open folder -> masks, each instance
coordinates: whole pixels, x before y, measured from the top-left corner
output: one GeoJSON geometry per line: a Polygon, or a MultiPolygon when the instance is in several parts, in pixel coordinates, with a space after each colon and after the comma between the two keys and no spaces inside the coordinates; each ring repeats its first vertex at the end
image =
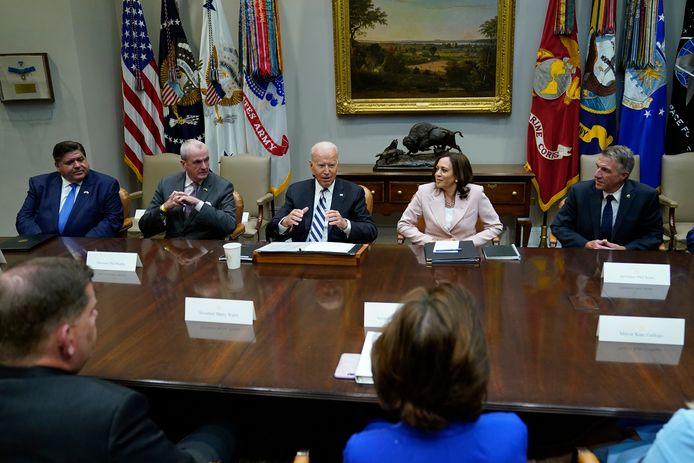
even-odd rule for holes
{"type": "Polygon", "coordinates": [[[285,253],[307,253],[330,254],[335,254],[353,256],[361,249],[362,245],[360,244],[330,242],[272,242],[255,250],[260,253],[272,252],[285,253]]]}

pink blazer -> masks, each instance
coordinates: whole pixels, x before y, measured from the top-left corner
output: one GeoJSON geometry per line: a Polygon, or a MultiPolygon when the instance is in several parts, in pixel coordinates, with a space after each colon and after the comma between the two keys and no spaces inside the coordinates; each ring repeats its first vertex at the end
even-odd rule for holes
{"type": "Polygon", "coordinates": [[[485,194],[482,186],[474,184],[468,184],[470,190],[466,199],[460,199],[456,194],[453,218],[450,229],[445,227],[445,194],[432,182],[420,186],[397,224],[398,233],[409,239],[413,244],[422,244],[433,241],[442,240],[472,240],[475,246],[482,246],[503,232],[503,226],[489,199],[485,194]],[[418,219],[423,216],[425,223],[425,233],[420,232],[417,228],[418,219]],[[478,218],[485,228],[478,233],[476,229],[478,218]]]}

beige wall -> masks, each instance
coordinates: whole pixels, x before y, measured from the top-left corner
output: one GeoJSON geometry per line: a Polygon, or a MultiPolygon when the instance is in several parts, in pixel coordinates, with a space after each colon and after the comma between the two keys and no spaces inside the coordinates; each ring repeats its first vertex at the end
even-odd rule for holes
{"type": "MultiPolygon", "coordinates": [[[[48,52],[56,100],[54,104],[0,106],[0,157],[6,167],[0,170],[0,182],[3,199],[0,203],[0,236],[15,235],[14,219],[26,193],[28,177],[52,170],[51,148],[58,140],[75,139],[84,143],[93,168],[117,177],[129,190],[138,187],[135,178],[122,162],[122,104],[120,98],[120,0],[3,0],[0,21],[0,53],[21,52],[48,52]]],[[[531,81],[547,0],[516,0],[515,43],[513,66],[513,112],[503,116],[471,115],[409,115],[366,117],[339,117],[335,115],[332,2],[328,0],[279,0],[280,7],[288,114],[288,126],[294,180],[308,178],[307,153],[312,143],[324,139],[334,140],[340,147],[342,163],[374,163],[374,157],[394,138],[401,139],[415,122],[426,121],[465,133],[461,146],[474,163],[524,163],[531,81]]],[[[202,2],[198,0],[179,0],[182,20],[192,47],[197,51],[200,40],[202,2]]],[[[685,0],[674,0],[666,2],[668,58],[671,69],[681,28],[685,0]]],[[[153,47],[158,50],[160,0],[142,0],[153,47]]],[[[591,0],[577,0],[580,45],[585,48],[591,0]]],[[[237,38],[238,0],[223,0],[232,34],[237,38]]],[[[619,0],[619,18],[625,0],[619,0]]]]}

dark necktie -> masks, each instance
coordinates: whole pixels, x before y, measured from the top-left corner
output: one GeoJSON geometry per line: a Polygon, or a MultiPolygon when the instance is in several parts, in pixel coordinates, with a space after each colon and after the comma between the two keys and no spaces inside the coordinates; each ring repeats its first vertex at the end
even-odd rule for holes
{"type": "Polygon", "coordinates": [[[314,242],[326,241],[325,237],[326,225],[326,215],[325,217],[326,206],[325,193],[329,190],[325,187],[321,192],[317,208],[315,210],[312,223],[308,241],[316,241],[314,242]]]}
{"type": "Polygon", "coordinates": [[[603,210],[601,223],[600,228],[600,234],[599,239],[603,239],[612,240],[612,232],[613,212],[612,208],[611,203],[614,199],[613,195],[610,194],[605,197],[606,202],[605,206],[603,210]]]}
{"type": "Polygon", "coordinates": [[[62,235],[66,224],[69,217],[72,209],[74,205],[76,193],[77,183],[72,183],[70,186],[71,188],[61,209],[59,212],[58,225],[58,230],[60,235],[62,235]]]}

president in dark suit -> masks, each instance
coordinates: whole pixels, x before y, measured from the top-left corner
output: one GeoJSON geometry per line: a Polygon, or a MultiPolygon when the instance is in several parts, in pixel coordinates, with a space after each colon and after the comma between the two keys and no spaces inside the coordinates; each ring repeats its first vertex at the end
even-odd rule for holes
{"type": "Polygon", "coordinates": [[[336,177],[338,165],[338,149],[332,142],[319,142],[312,147],[309,164],[314,178],[293,184],[288,188],[284,205],[275,215],[265,231],[269,240],[283,241],[290,238],[295,242],[314,241],[324,241],[358,243],[370,243],[377,238],[377,229],[371,216],[366,208],[365,197],[362,187],[350,182],[336,177]]]}
{"type": "Polygon", "coordinates": [[[634,155],[627,146],[615,145],[607,148],[598,158],[593,181],[586,181],[575,184],[569,191],[568,198],[551,225],[551,230],[564,247],[583,247],[591,249],[640,250],[655,250],[661,245],[663,232],[661,211],[657,192],[649,186],[628,179],[634,164],[634,155]]]}
{"type": "Polygon", "coordinates": [[[53,154],[56,172],[37,176],[30,178],[27,196],[16,218],[16,230],[21,235],[58,234],[62,236],[77,237],[115,237],[123,225],[124,215],[119,195],[118,180],[90,169],[85,150],[80,143],[72,141],[64,141],[54,145],[53,154]]]}
{"type": "Polygon", "coordinates": [[[143,395],[113,383],[76,374],[87,361],[94,348],[97,335],[96,320],[97,316],[95,292],[91,280],[94,272],[82,262],[69,258],[42,258],[24,262],[0,274],[0,462],[34,462],[43,461],[73,463],[111,462],[136,463],[165,462],[169,463],[231,461],[235,438],[228,424],[207,425],[188,436],[176,445],[172,444],[148,416],[148,403],[143,395]]]}
{"type": "Polygon", "coordinates": [[[236,224],[236,210],[233,195],[233,185],[225,179],[209,171],[209,157],[207,145],[197,140],[186,140],[181,147],[181,162],[184,172],[163,178],[160,182],[146,211],[139,221],[139,226],[145,237],[149,237],[165,231],[167,238],[208,239],[223,239],[234,231],[236,224]]]}

